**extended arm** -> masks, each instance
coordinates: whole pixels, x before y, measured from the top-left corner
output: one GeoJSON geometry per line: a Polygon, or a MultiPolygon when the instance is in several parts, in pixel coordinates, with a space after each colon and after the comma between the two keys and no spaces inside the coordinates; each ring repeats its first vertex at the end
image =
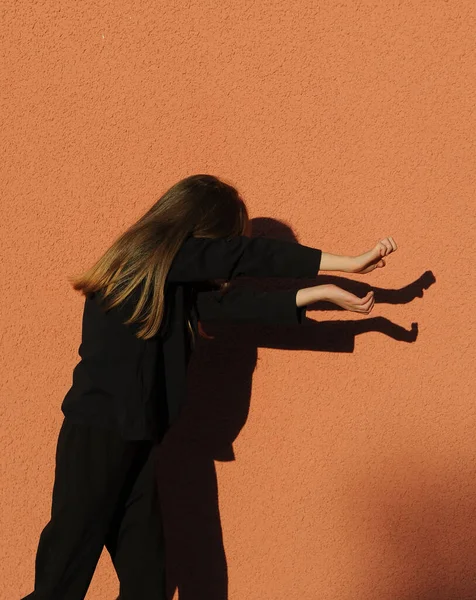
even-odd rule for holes
{"type": "Polygon", "coordinates": [[[369,291],[363,298],[357,296],[332,284],[324,284],[296,290],[267,292],[238,287],[234,287],[224,292],[218,290],[210,291],[204,284],[195,289],[195,299],[199,320],[225,320],[237,322],[249,322],[283,324],[302,324],[306,319],[306,307],[320,301],[327,301],[335,304],[346,310],[367,314],[371,312],[375,302],[373,291],[369,291]]]}
{"type": "Polygon", "coordinates": [[[262,237],[252,238],[245,236],[238,236],[230,239],[213,239],[188,237],[182,245],[173,260],[167,278],[171,283],[188,283],[219,279],[229,280],[240,275],[254,277],[313,278],[317,276],[320,266],[322,250],[295,243],[262,237]]]}
{"type": "Polygon", "coordinates": [[[377,267],[385,267],[385,261],[381,258],[396,250],[396,245],[392,237],[386,238],[377,243],[373,250],[358,256],[337,255],[300,244],[265,237],[252,238],[245,236],[239,236],[229,239],[220,238],[216,239],[189,237],[185,240],[173,260],[167,278],[169,282],[183,283],[198,282],[217,279],[229,280],[240,275],[253,277],[315,278],[319,271],[339,271],[351,273],[367,273],[377,267]]]}

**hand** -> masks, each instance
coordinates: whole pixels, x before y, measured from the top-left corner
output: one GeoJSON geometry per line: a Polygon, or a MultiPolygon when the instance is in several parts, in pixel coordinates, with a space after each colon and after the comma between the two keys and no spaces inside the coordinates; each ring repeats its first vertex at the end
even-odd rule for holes
{"type": "Polygon", "coordinates": [[[330,284],[326,286],[326,295],[325,299],[347,310],[360,313],[369,314],[375,304],[374,293],[371,289],[363,298],[361,298],[333,284],[330,284]]]}
{"type": "Polygon", "coordinates": [[[397,246],[393,238],[389,236],[379,241],[373,249],[361,255],[351,258],[352,266],[350,272],[353,273],[365,274],[370,272],[377,268],[383,268],[386,264],[385,260],[382,258],[397,250],[397,246]]]}
{"type": "Polygon", "coordinates": [[[347,310],[366,314],[370,313],[375,303],[373,290],[369,291],[363,299],[333,284],[324,284],[298,290],[296,296],[296,305],[300,307],[314,304],[319,301],[327,301],[335,304],[347,310]]]}

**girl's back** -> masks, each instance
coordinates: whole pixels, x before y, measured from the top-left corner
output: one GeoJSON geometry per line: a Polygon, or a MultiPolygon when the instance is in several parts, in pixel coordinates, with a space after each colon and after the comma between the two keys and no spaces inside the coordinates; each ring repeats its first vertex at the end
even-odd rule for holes
{"type": "Polygon", "coordinates": [[[157,403],[165,401],[164,394],[160,394],[157,385],[164,380],[162,357],[163,337],[158,334],[148,339],[139,338],[135,335],[138,328],[137,323],[125,324],[126,320],[131,314],[140,292],[134,291],[124,303],[106,311],[102,305],[98,293],[92,292],[85,297],[82,322],[82,337],[78,352],[80,359],[73,370],[72,384],[65,396],[61,407],[63,412],[72,422],[92,424],[118,430],[123,438],[128,440],[153,439],[157,437],[157,429],[161,424],[157,422],[157,403]]]}

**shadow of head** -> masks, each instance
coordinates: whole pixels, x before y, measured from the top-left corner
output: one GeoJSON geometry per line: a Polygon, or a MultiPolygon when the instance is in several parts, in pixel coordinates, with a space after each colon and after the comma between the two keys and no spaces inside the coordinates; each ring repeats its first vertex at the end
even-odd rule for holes
{"type": "Polygon", "coordinates": [[[298,239],[290,226],[284,222],[268,217],[258,217],[250,220],[251,230],[251,237],[268,237],[291,242],[298,242],[298,239]]]}

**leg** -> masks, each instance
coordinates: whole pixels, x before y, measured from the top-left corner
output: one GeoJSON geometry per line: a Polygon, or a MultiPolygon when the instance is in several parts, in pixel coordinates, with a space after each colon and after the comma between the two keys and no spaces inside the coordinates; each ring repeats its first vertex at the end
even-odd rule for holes
{"type": "Polygon", "coordinates": [[[116,432],[81,424],[74,424],[65,419],[58,438],[51,518],[41,534],[35,564],[35,591],[26,598],[33,600],[83,600],[85,596],[104,545],[105,535],[111,521],[117,500],[137,450],[137,442],[127,442],[121,439],[116,432]]]}
{"type": "Polygon", "coordinates": [[[136,456],[136,460],[128,482],[124,488],[109,530],[107,534],[105,544],[110,554],[120,582],[120,600],[166,600],[165,575],[165,549],[161,516],[156,479],[156,455],[157,445],[142,448],[142,452],[136,456]]]}

